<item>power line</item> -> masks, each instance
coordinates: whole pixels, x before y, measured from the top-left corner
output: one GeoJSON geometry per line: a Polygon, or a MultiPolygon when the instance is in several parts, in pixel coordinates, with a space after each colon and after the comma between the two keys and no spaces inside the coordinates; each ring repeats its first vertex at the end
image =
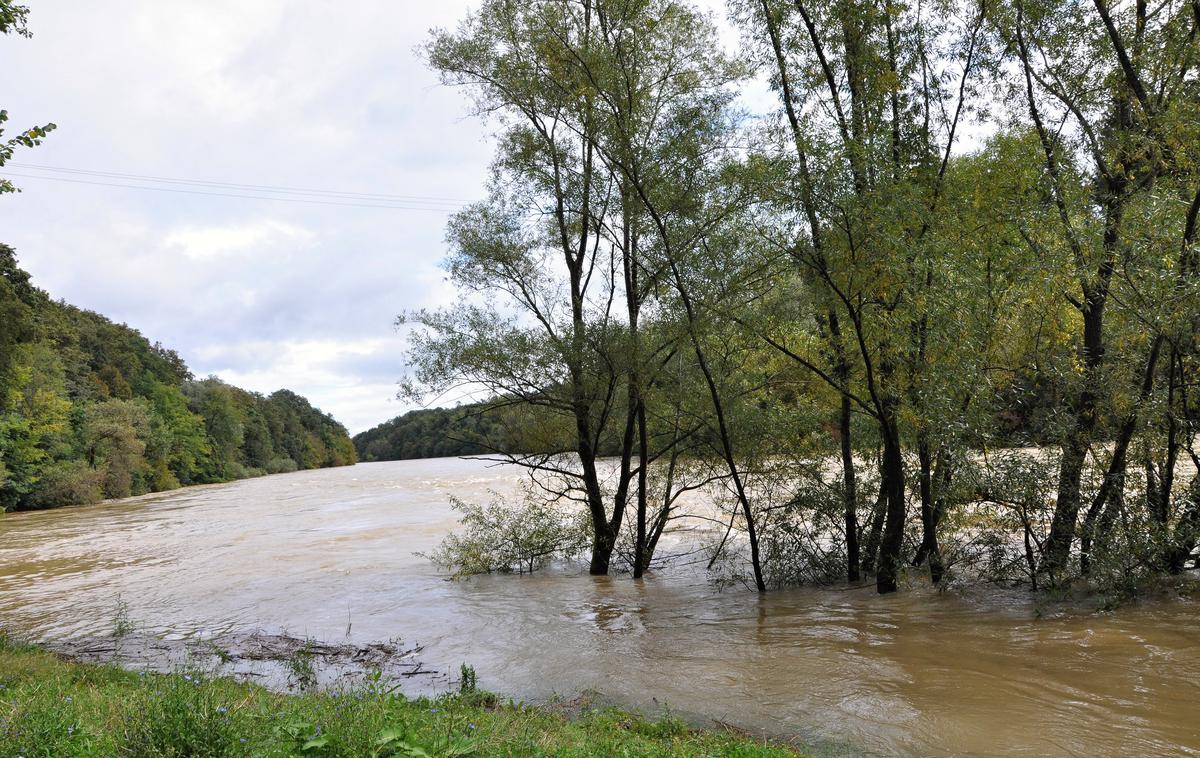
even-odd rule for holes
{"type": "Polygon", "coordinates": [[[135,174],[108,171],[79,169],[9,161],[8,165],[24,169],[100,177],[113,179],[207,187],[228,188],[238,190],[251,190],[270,193],[326,196],[345,199],[353,199],[448,204],[459,206],[466,204],[460,199],[435,196],[370,193],[290,187],[273,185],[226,182],[135,174]]]}
{"type": "Polygon", "coordinates": [[[439,207],[428,205],[405,205],[398,202],[394,204],[343,202],[295,197],[241,194],[117,183],[12,172],[5,170],[6,176],[98,186],[172,193],[271,201],[336,206],[441,212],[449,213],[461,210],[462,205],[439,207]]]}

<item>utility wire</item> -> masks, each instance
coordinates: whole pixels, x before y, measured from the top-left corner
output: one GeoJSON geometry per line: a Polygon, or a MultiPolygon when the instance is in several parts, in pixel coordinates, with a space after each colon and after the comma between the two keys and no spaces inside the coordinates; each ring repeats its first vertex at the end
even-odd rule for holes
{"type": "Polygon", "coordinates": [[[457,205],[464,204],[461,199],[433,196],[384,194],[300,188],[272,185],[250,184],[178,178],[70,168],[10,161],[7,165],[25,169],[101,177],[115,179],[238,189],[290,194],[305,194],[344,197],[359,199],[389,200],[449,203],[457,205]]]}
{"type": "Polygon", "coordinates": [[[3,173],[7,176],[99,186],[173,193],[272,201],[336,206],[443,212],[453,212],[461,209],[465,205],[454,201],[443,201],[440,206],[431,205],[432,200],[402,200],[395,196],[396,200],[389,204],[385,199],[378,203],[345,202],[297,197],[243,194],[211,191],[108,182],[53,176],[12,172],[5,169],[3,173]]]}

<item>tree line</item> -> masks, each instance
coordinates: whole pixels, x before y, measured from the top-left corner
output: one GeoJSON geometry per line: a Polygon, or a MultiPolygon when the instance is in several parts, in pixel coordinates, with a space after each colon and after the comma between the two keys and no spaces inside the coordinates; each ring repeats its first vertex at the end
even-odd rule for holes
{"type": "Polygon", "coordinates": [[[482,455],[493,451],[492,446],[507,451],[521,450],[519,444],[495,416],[487,411],[486,405],[469,405],[465,407],[416,409],[357,434],[352,438],[359,460],[367,462],[482,455]]]}
{"type": "Polygon", "coordinates": [[[1126,586],[1193,565],[1200,535],[1199,414],[1200,249],[1195,246],[1200,202],[1200,7],[1192,0],[1113,3],[1106,0],[729,0],[728,11],[741,43],[727,51],[713,19],[682,0],[485,0],[455,28],[433,31],[424,53],[445,84],[464,90],[496,136],[487,198],[451,218],[447,269],[461,296],[453,308],[403,314],[400,323],[414,325],[406,392],[415,399],[465,386],[488,395],[497,413],[517,408],[539,444],[518,453],[498,439],[495,454],[528,468],[540,496],[578,504],[587,513],[591,573],[606,574],[623,554],[635,578],[653,564],[658,535],[682,512],[681,495],[700,487],[716,494],[727,526],[708,566],[730,570],[760,590],[805,581],[873,577],[880,593],[897,590],[906,565],[924,566],[934,583],[965,573],[1040,587],[1087,579],[1126,586]],[[769,82],[777,103],[768,113],[750,111],[737,95],[755,77],[769,82]]]}
{"type": "MultiPolygon", "coordinates": [[[[546,432],[552,428],[552,423],[518,401],[501,399],[468,403],[449,408],[437,407],[412,410],[352,437],[359,461],[368,462],[447,457],[481,456],[517,453],[551,453],[561,447],[562,441],[547,438],[546,432]]],[[[600,456],[617,456],[621,450],[615,440],[602,440],[597,450],[600,456]]]]}
{"type": "Polygon", "coordinates": [[[177,354],[127,326],[116,324],[100,315],[52,300],[47,293],[33,286],[27,273],[18,267],[14,250],[0,243],[0,512],[94,502],[203,483],[222,482],[251,476],[355,463],[355,452],[345,429],[328,415],[312,407],[307,400],[285,389],[266,396],[233,387],[214,377],[197,381],[177,354]]]}

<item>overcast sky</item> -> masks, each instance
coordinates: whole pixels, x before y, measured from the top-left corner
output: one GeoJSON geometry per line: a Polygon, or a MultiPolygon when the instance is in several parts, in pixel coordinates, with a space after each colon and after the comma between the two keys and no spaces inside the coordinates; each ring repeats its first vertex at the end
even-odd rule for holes
{"type": "Polygon", "coordinates": [[[0,240],[16,248],[22,264],[52,296],[97,311],[179,351],[198,377],[213,373],[238,386],[267,393],[284,386],[304,395],[357,433],[408,409],[395,399],[396,381],[404,374],[403,339],[391,326],[400,311],[447,304],[452,296],[440,265],[447,212],[283,202],[188,193],[263,194],[243,188],[143,182],[118,177],[49,171],[31,166],[239,184],[428,198],[409,201],[324,196],[327,202],[452,208],[480,198],[492,149],[483,126],[469,117],[464,93],[442,88],[413,52],[432,26],[453,26],[474,3],[467,0],[207,0],[203,3],[181,0],[27,0],[34,39],[0,38],[1,106],[9,110],[13,131],[54,120],[59,127],[40,148],[20,152],[5,171],[25,192],[0,198],[0,240]],[[104,185],[143,184],[185,191],[159,192],[104,185]]]}

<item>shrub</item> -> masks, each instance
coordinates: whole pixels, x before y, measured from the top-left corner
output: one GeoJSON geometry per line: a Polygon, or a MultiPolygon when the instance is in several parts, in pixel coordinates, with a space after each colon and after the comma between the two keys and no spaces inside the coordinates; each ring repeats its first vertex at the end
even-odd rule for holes
{"type": "Polygon", "coordinates": [[[103,497],[103,489],[105,478],[104,471],[89,467],[84,460],[54,462],[43,471],[31,499],[31,504],[36,508],[50,508],[67,505],[88,504],[100,501],[103,497]]]}
{"type": "Polygon", "coordinates": [[[590,539],[586,520],[578,513],[573,513],[526,492],[522,500],[515,503],[506,501],[497,494],[489,505],[471,504],[456,498],[451,499],[452,507],[462,514],[461,520],[464,530],[447,536],[436,550],[427,556],[436,564],[451,571],[455,577],[497,572],[531,573],[556,559],[567,560],[577,557],[588,544],[590,539]]]}
{"type": "Polygon", "coordinates": [[[268,474],[290,473],[298,471],[298,464],[290,458],[284,457],[272,459],[266,463],[265,469],[268,474]]]}

